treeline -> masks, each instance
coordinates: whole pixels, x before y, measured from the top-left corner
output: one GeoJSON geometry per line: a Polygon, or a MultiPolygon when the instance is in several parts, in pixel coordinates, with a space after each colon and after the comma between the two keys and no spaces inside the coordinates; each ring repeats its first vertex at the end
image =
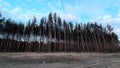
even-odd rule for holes
{"type": "Polygon", "coordinates": [[[87,24],[79,23],[73,24],[73,22],[69,22],[65,20],[62,20],[60,16],[57,16],[56,12],[55,14],[49,13],[48,17],[45,17],[41,18],[39,22],[37,20],[35,16],[31,21],[30,19],[26,25],[24,23],[20,22],[19,23],[11,19],[6,19],[4,16],[3,18],[0,12],[0,51],[3,52],[116,52],[120,51],[120,47],[118,45],[118,39],[117,35],[113,32],[113,28],[109,25],[108,25],[105,27],[104,28],[101,24],[93,23],[85,23],[87,24]]]}

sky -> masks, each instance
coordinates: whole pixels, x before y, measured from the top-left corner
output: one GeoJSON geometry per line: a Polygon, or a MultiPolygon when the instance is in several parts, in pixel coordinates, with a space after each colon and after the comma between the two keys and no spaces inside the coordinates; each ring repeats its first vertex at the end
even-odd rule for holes
{"type": "Polygon", "coordinates": [[[54,13],[55,12],[63,19],[67,20],[68,21],[75,21],[79,23],[95,22],[100,23],[105,26],[106,24],[110,24],[114,29],[114,31],[118,36],[120,41],[120,0],[0,0],[0,10],[3,16],[9,18],[11,18],[17,21],[21,21],[26,23],[29,19],[32,19],[35,15],[39,21],[41,18],[42,17],[47,17],[50,12],[54,13]]]}

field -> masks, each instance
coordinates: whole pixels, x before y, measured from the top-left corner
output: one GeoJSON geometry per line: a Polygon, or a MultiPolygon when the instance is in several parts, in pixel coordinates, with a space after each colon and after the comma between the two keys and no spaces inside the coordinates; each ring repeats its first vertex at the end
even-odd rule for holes
{"type": "Polygon", "coordinates": [[[120,53],[35,53],[37,52],[31,53],[27,52],[21,53],[11,53],[1,52],[0,55],[0,68],[120,68],[120,53]]]}

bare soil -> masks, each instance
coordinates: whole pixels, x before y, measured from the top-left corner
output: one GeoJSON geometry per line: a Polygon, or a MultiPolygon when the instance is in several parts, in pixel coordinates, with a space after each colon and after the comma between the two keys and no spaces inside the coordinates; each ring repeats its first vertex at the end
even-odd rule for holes
{"type": "Polygon", "coordinates": [[[25,53],[11,53],[1,52],[0,55],[0,68],[120,68],[120,53],[34,53],[36,52],[31,53],[27,52],[29,53],[23,52],[25,53]]]}

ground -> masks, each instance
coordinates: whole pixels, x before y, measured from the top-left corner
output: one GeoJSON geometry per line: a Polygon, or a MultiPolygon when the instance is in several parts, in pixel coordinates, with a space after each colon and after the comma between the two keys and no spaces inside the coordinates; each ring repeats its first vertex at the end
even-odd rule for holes
{"type": "Polygon", "coordinates": [[[120,53],[25,53],[27,52],[23,53],[11,53],[1,52],[0,55],[0,68],[120,68],[120,53]]]}

